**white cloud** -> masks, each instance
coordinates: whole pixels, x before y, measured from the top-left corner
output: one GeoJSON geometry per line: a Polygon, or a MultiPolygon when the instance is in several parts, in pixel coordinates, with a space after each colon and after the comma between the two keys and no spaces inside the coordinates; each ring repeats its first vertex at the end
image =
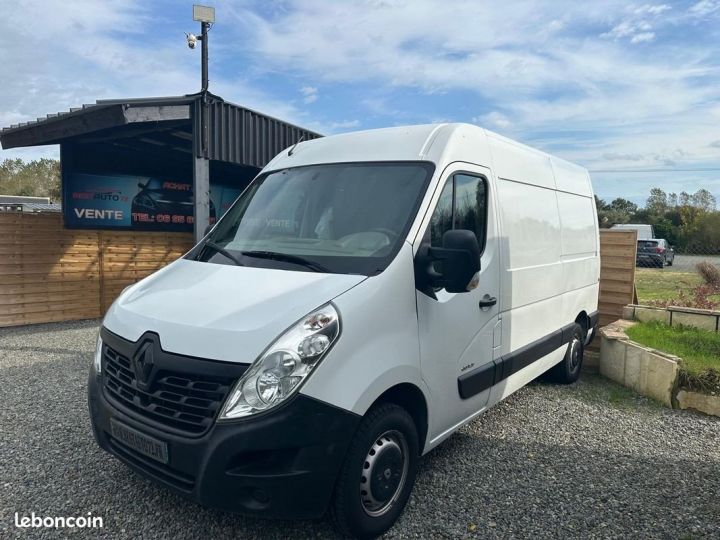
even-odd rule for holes
{"type": "Polygon", "coordinates": [[[658,15],[664,12],[672,9],[672,7],[666,4],[653,5],[651,4],[644,4],[644,5],[634,8],[633,12],[638,15],[644,15],[648,14],[653,15],[658,15]]]}
{"type": "MultiPolygon", "coordinates": [[[[235,9],[238,32],[249,42],[260,69],[279,70],[311,80],[373,89],[360,104],[371,114],[395,124],[408,116],[401,99],[388,99],[387,94],[463,92],[468,102],[463,107],[485,106],[489,112],[452,118],[476,122],[594,167],[606,167],[615,162],[602,156],[615,154],[638,155],[637,166],[700,162],[715,157],[709,142],[720,139],[720,108],[711,104],[718,102],[718,67],[710,50],[692,38],[665,46],[660,37],[683,28],[685,14],[665,3],[632,5],[623,0],[610,0],[600,3],[579,3],[569,0],[546,2],[519,0],[507,5],[466,0],[445,0],[441,12],[431,0],[402,1],[326,2],[319,0],[287,0],[283,10],[266,17],[247,5],[235,9]],[[603,40],[592,34],[606,27],[603,40]],[[686,155],[677,155],[678,141],[686,155]],[[578,132],[585,134],[580,141],[574,134],[578,132]]],[[[447,115],[438,111],[427,111],[427,120],[447,115]]]]}
{"type": "Polygon", "coordinates": [[[655,39],[655,33],[651,32],[643,32],[634,35],[630,41],[634,44],[651,41],[655,39]]]}
{"type": "Polygon", "coordinates": [[[483,115],[472,117],[470,121],[483,127],[494,129],[506,130],[512,127],[512,122],[503,114],[497,111],[494,111],[483,115]]]}
{"type": "MultiPolygon", "coordinates": [[[[0,63],[3,67],[3,92],[0,98],[0,127],[30,120],[103,98],[124,98],[159,95],[185,95],[199,90],[199,50],[189,51],[179,31],[177,40],[154,36],[153,29],[158,17],[148,11],[152,6],[138,0],[77,0],[70,11],[65,0],[46,0],[10,1],[4,0],[0,21],[0,33],[3,37],[3,45],[0,49],[0,63]]],[[[287,100],[262,91],[247,80],[222,75],[217,62],[222,58],[223,45],[220,41],[214,43],[210,66],[210,89],[230,101],[320,132],[328,132],[328,124],[301,111],[287,100]]],[[[15,156],[27,158],[58,156],[57,146],[0,151],[0,158],[15,156]]],[[[309,86],[306,99],[318,94],[309,86]]]]}
{"type": "Polygon", "coordinates": [[[348,120],[330,123],[328,127],[329,127],[330,132],[335,132],[339,131],[348,130],[359,127],[361,125],[360,121],[356,119],[357,120],[348,120]]]}
{"type": "MultiPolygon", "coordinates": [[[[720,140],[720,75],[716,56],[696,28],[720,8],[719,0],[702,0],[682,9],[663,3],[631,4],[624,0],[588,3],[571,0],[513,0],[510,4],[464,0],[440,0],[371,0],[348,2],[321,0],[288,0],[270,5],[256,0],[218,4],[223,16],[214,31],[211,52],[211,89],[227,99],[323,133],[353,129],[363,125],[410,123],[442,118],[475,122],[595,168],[626,166],[659,168],[672,162],[679,164],[717,163],[720,140]],[[268,73],[296,91],[297,100],[256,82],[268,73]],[[334,109],[330,94],[334,86],[357,96],[350,108],[334,109]],[[227,67],[240,55],[243,66],[234,73],[227,67]],[[319,101],[311,116],[304,105],[319,101]],[[438,109],[426,106],[444,99],[448,97],[438,109]]],[[[182,39],[156,38],[149,4],[138,0],[78,1],[70,12],[64,0],[3,1],[1,64],[6,75],[0,103],[0,127],[105,97],[185,94],[198,89],[198,51],[188,51],[182,39]]]]}
{"type": "Polygon", "coordinates": [[[693,14],[699,16],[705,16],[710,14],[716,12],[720,11],[720,1],[716,0],[702,0],[691,6],[689,11],[693,14]]]}
{"type": "Polygon", "coordinates": [[[300,91],[303,96],[303,100],[305,104],[310,104],[314,102],[318,99],[318,88],[311,86],[305,86],[301,88],[300,87],[300,91]]]}

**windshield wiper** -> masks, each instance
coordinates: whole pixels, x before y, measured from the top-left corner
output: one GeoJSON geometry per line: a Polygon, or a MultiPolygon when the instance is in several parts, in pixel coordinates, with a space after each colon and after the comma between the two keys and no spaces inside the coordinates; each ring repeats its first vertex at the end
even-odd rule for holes
{"type": "Polygon", "coordinates": [[[317,272],[326,273],[333,273],[328,268],[318,263],[309,260],[300,256],[277,252],[269,251],[243,251],[241,255],[245,256],[282,261],[300,265],[317,272]]]}
{"type": "Polygon", "coordinates": [[[240,260],[227,250],[221,246],[210,241],[206,241],[203,245],[203,248],[209,248],[218,253],[233,261],[236,265],[241,266],[245,266],[240,260]]]}

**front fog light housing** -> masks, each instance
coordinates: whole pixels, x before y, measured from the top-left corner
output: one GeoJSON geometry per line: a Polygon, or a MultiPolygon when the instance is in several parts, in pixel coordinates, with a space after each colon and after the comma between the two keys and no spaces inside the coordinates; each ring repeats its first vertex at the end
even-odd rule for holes
{"type": "Polygon", "coordinates": [[[302,382],[314,369],[333,344],[340,332],[340,320],[337,311],[330,303],[306,316],[277,339],[251,366],[233,388],[220,415],[220,419],[234,419],[248,416],[272,408],[286,399],[296,391],[302,382]]]}

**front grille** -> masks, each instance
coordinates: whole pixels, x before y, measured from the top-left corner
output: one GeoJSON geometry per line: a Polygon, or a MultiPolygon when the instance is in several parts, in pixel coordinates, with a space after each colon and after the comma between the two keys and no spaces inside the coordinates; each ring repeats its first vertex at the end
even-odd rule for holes
{"type": "Polygon", "coordinates": [[[210,428],[236,378],[217,375],[197,374],[166,369],[159,369],[146,391],[138,387],[136,376],[130,359],[104,343],[103,348],[103,378],[106,397],[132,415],[141,417],[159,425],[164,429],[182,434],[200,435],[210,428]]]}

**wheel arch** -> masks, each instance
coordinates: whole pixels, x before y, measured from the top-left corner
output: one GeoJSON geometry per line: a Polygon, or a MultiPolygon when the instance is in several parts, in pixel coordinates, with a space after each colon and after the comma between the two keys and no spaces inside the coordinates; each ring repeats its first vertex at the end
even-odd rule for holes
{"type": "Polygon", "coordinates": [[[417,386],[408,382],[403,382],[395,385],[383,392],[373,403],[371,407],[383,403],[393,403],[405,409],[411,416],[415,424],[418,434],[418,444],[421,455],[425,446],[428,431],[429,421],[427,401],[421,389],[417,386]]]}
{"type": "Polygon", "coordinates": [[[575,322],[581,326],[583,330],[583,335],[586,336],[590,328],[591,324],[590,318],[586,311],[584,310],[579,313],[575,319],[575,322]]]}

